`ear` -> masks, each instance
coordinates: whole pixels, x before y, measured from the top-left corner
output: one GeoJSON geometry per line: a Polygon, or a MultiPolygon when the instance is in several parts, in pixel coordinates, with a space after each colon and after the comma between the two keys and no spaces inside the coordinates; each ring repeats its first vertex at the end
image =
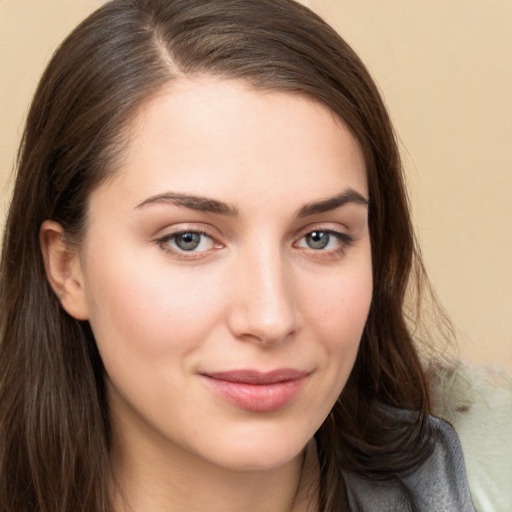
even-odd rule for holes
{"type": "Polygon", "coordinates": [[[85,320],[89,317],[82,271],[77,250],[69,245],[65,239],[64,230],[60,224],[54,221],[46,220],[40,227],[40,244],[44,260],[47,277],[50,284],[65,311],[78,320],[85,320]]]}

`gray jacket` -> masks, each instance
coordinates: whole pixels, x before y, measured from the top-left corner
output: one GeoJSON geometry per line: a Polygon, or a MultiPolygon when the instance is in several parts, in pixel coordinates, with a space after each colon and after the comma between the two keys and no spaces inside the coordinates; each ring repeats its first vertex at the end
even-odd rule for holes
{"type": "Polygon", "coordinates": [[[474,512],[467,480],[462,450],[457,436],[453,428],[447,422],[431,416],[430,421],[438,439],[432,454],[419,468],[412,473],[399,479],[383,482],[370,481],[350,472],[343,472],[348,491],[351,511],[372,512],[474,512]]]}

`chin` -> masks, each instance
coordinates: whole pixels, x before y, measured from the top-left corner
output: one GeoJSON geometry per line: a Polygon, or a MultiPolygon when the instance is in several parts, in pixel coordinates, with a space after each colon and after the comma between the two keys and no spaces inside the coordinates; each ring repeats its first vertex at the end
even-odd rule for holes
{"type": "Polygon", "coordinates": [[[218,465],[226,469],[238,472],[269,471],[283,467],[302,454],[305,447],[303,444],[299,449],[283,453],[280,449],[273,452],[268,451],[256,453],[250,450],[235,453],[231,456],[224,457],[219,461],[218,465]]]}
{"type": "Polygon", "coordinates": [[[287,464],[302,454],[304,449],[314,433],[293,432],[289,429],[284,429],[278,432],[274,429],[260,428],[255,428],[255,432],[246,432],[242,435],[231,434],[223,440],[218,439],[210,445],[210,454],[205,456],[218,465],[234,471],[262,471],[276,469],[287,464]]]}

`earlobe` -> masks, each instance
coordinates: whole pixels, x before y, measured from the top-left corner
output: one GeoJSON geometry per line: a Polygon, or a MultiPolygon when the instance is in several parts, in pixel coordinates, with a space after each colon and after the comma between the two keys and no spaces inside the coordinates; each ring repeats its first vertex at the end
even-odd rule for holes
{"type": "Polygon", "coordinates": [[[45,265],[45,269],[48,281],[66,312],[78,320],[88,320],[88,312],[82,270],[77,250],[72,247],[66,242],[62,226],[55,221],[47,220],[40,227],[40,244],[45,265]]]}

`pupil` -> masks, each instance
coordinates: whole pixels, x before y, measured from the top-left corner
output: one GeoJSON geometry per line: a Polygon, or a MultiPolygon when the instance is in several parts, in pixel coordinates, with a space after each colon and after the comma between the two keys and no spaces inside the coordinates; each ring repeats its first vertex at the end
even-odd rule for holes
{"type": "Polygon", "coordinates": [[[176,239],[176,244],[180,249],[188,251],[195,249],[199,245],[200,241],[200,234],[196,233],[181,233],[176,239]]]}
{"type": "Polygon", "coordinates": [[[307,237],[307,242],[310,248],[315,249],[323,249],[328,245],[329,241],[329,234],[325,232],[321,231],[312,231],[307,237]]]}

